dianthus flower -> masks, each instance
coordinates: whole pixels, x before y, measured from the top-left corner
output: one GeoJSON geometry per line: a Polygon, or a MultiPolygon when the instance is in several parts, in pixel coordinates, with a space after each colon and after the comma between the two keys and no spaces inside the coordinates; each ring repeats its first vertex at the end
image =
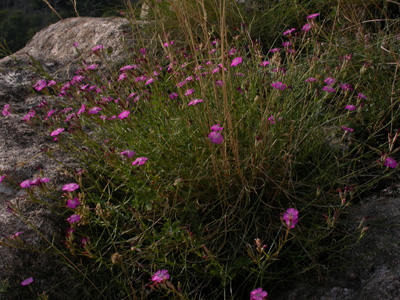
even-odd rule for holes
{"type": "Polygon", "coordinates": [[[38,91],[39,91],[46,87],[47,84],[45,79],[41,80],[39,80],[33,87],[38,91]]]}
{"type": "Polygon", "coordinates": [[[72,215],[68,218],[67,219],[68,222],[71,223],[79,222],[81,219],[80,215],[74,214],[72,215]]]}
{"type": "Polygon", "coordinates": [[[167,281],[170,277],[169,273],[168,275],[168,270],[164,269],[163,270],[159,270],[155,273],[153,275],[151,279],[151,281],[155,283],[155,284],[160,283],[167,281]]]}
{"type": "Polygon", "coordinates": [[[130,113],[130,111],[124,111],[120,113],[118,117],[120,120],[121,120],[128,117],[130,113]]]}
{"type": "Polygon", "coordinates": [[[131,150],[127,150],[123,151],[119,154],[126,157],[131,158],[135,155],[135,152],[131,150]]]}
{"type": "Polygon", "coordinates": [[[79,185],[76,183],[71,183],[64,185],[62,189],[63,191],[67,191],[71,192],[74,191],[79,188],[79,185]]]}
{"type": "Polygon", "coordinates": [[[392,168],[396,168],[398,164],[393,158],[388,157],[385,159],[384,166],[386,166],[392,168]]]}
{"type": "Polygon", "coordinates": [[[29,277],[31,278],[28,278],[21,282],[21,285],[24,286],[31,284],[34,280],[33,281],[33,277],[29,277]]]}
{"type": "Polygon", "coordinates": [[[231,67],[239,65],[241,62],[242,64],[242,57],[236,57],[238,58],[234,58],[231,63],[231,67]]]}
{"type": "Polygon", "coordinates": [[[199,103],[203,102],[203,99],[195,99],[191,101],[188,103],[188,106],[192,106],[193,104],[193,106],[199,103]]]}
{"type": "Polygon", "coordinates": [[[68,199],[67,202],[66,206],[72,209],[76,208],[80,203],[79,199],[78,198],[74,198],[72,199],[68,199]]]}
{"type": "Polygon", "coordinates": [[[356,110],[356,106],[354,105],[346,105],[345,108],[347,110],[352,111],[356,110]]]}
{"type": "Polygon", "coordinates": [[[66,129],[63,128],[59,128],[55,130],[49,135],[53,136],[57,136],[58,135],[66,129]]]}
{"type": "Polygon", "coordinates": [[[298,221],[298,210],[297,210],[293,208],[290,208],[286,210],[286,211],[283,215],[283,219],[285,222],[288,228],[292,229],[293,228],[294,228],[298,221]]]}
{"type": "Polygon", "coordinates": [[[272,87],[277,89],[282,90],[286,89],[287,86],[281,82],[274,82],[276,83],[272,83],[271,86],[272,87]]]}
{"type": "Polygon", "coordinates": [[[250,300],[261,300],[265,299],[268,295],[268,293],[261,288],[254,289],[256,290],[251,291],[250,296],[250,300]]]}
{"type": "Polygon", "coordinates": [[[320,15],[320,13],[315,13],[313,14],[312,14],[306,17],[306,19],[314,19],[320,15]]]}
{"type": "Polygon", "coordinates": [[[142,165],[146,163],[148,159],[147,157],[138,157],[133,163],[132,161],[132,165],[138,165],[138,166],[142,165]]]}

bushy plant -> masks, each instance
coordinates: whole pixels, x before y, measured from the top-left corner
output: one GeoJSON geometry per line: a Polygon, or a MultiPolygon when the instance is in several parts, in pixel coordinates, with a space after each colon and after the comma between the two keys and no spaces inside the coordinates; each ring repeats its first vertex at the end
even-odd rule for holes
{"type": "MultiPolygon", "coordinates": [[[[343,25],[337,22],[325,28],[323,12],[305,15],[301,27],[284,29],[282,40],[267,51],[251,37],[246,25],[229,28],[226,22],[228,10],[223,1],[184,1],[150,2],[151,14],[164,33],[158,36],[153,47],[134,48],[126,65],[116,66],[108,60],[108,54],[101,44],[93,48],[91,52],[104,62],[104,67],[82,63],[79,73],[67,82],[56,82],[47,77],[37,83],[35,89],[53,97],[60,106],[42,104],[25,117],[26,121],[46,128],[55,145],[74,157],[81,166],[80,170],[69,170],[76,180],[64,186],[62,193],[53,192],[57,207],[65,209],[65,218],[68,225],[64,250],[75,268],[89,280],[98,298],[117,299],[245,299],[251,294],[251,299],[264,299],[267,293],[260,286],[272,294],[305,272],[329,265],[336,254],[363,235],[365,230],[362,224],[351,232],[341,221],[340,215],[352,201],[397,166],[395,158],[400,99],[395,93],[397,75],[395,50],[400,43],[393,34],[377,31],[367,36],[354,31],[334,33],[343,25]],[[166,32],[165,10],[178,20],[182,26],[166,32]],[[216,25],[210,27],[209,15],[216,19],[216,25]]],[[[21,184],[33,195],[34,186],[48,184],[39,178],[21,184]]],[[[128,11],[126,15],[135,16],[134,12],[128,11]]]]}

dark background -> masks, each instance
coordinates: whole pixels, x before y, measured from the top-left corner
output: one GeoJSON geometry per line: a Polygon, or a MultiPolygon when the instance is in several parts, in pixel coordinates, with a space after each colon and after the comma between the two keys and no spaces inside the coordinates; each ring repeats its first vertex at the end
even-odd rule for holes
{"type": "MultiPolygon", "coordinates": [[[[0,0],[0,44],[8,47],[12,53],[24,47],[29,40],[33,37],[35,33],[47,26],[60,20],[58,16],[54,13],[51,10],[43,0],[0,0]]],[[[76,0],[79,16],[103,17],[110,16],[119,16],[121,10],[125,9],[124,0],[76,0]]],[[[76,15],[73,6],[72,1],[68,0],[47,0],[62,18],[75,17],[76,15]]],[[[0,51],[0,58],[5,56],[4,51],[0,51]]],[[[138,0],[129,0],[134,4],[138,0]]]]}

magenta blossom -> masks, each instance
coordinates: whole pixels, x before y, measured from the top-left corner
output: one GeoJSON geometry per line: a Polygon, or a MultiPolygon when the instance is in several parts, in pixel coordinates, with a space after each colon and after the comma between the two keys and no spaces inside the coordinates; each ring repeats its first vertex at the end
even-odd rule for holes
{"type": "Polygon", "coordinates": [[[254,289],[256,290],[251,291],[250,296],[250,300],[261,300],[265,299],[268,295],[268,293],[261,288],[254,289]]]}
{"type": "Polygon", "coordinates": [[[10,105],[9,104],[5,104],[4,107],[3,111],[2,112],[3,116],[8,116],[12,113],[9,112],[10,105]]]}
{"type": "Polygon", "coordinates": [[[221,144],[223,141],[223,137],[221,133],[219,132],[214,131],[210,133],[209,133],[208,137],[211,142],[215,144],[221,144]]]}
{"type": "Polygon", "coordinates": [[[58,135],[66,129],[63,128],[59,128],[55,130],[49,135],[53,136],[57,136],[58,135]]]}
{"type": "Polygon", "coordinates": [[[30,180],[26,180],[21,183],[20,184],[21,188],[29,188],[33,185],[31,185],[31,181],[30,180]]]}
{"type": "Polygon", "coordinates": [[[288,35],[295,31],[297,29],[293,28],[290,28],[292,29],[289,29],[284,32],[283,33],[284,36],[288,35]]]}
{"type": "Polygon", "coordinates": [[[195,99],[191,101],[188,103],[188,106],[194,105],[193,106],[199,103],[203,102],[203,99],[195,99]]]}
{"type": "Polygon", "coordinates": [[[270,50],[270,52],[275,53],[280,51],[282,49],[278,48],[274,48],[270,50]]]}
{"type": "Polygon", "coordinates": [[[363,99],[367,99],[367,98],[364,94],[360,93],[358,93],[358,98],[363,99]]]}
{"type": "Polygon", "coordinates": [[[211,129],[211,130],[215,132],[216,131],[222,131],[223,129],[224,128],[219,125],[221,124],[216,124],[212,126],[211,129]]]}
{"type": "Polygon", "coordinates": [[[356,110],[356,106],[352,105],[346,105],[345,108],[347,110],[352,111],[356,110]]]}
{"type": "Polygon", "coordinates": [[[4,175],[0,176],[0,183],[3,181],[6,176],[7,175],[4,175]]]}
{"type": "Polygon", "coordinates": [[[286,89],[287,86],[281,82],[274,82],[276,83],[272,83],[271,86],[272,87],[276,89],[282,90],[286,89]]]}
{"type": "Polygon", "coordinates": [[[320,15],[320,13],[315,13],[313,14],[312,14],[306,17],[306,19],[314,19],[320,15]]]}
{"type": "Polygon", "coordinates": [[[148,159],[147,157],[138,157],[133,163],[132,161],[132,165],[138,165],[138,166],[142,165],[146,163],[148,159]]]}
{"type": "Polygon", "coordinates": [[[67,202],[66,206],[72,209],[76,208],[79,204],[80,206],[80,202],[78,198],[74,198],[72,199],[68,199],[67,202]]]}
{"type": "Polygon", "coordinates": [[[68,222],[71,223],[79,222],[81,219],[80,215],[74,214],[72,215],[68,218],[67,219],[68,222]]]}
{"type": "Polygon", "coordinates": [[[99,113],[102,109],[101,107],[94,107],[87,112],[90,114],[95,114],[99,113]]]}
{"type": "Polygon", "coordinates": [[[349,127],[342,126],[341,129],[347,132],[352,132],[355,130],[353,128],[349,128],[349,127]]]}
{"type": "Polygon", "coordinates": [[[321,89],[324,91],[331,93],[336,93],[336,89],[335,89],[330,86],[325,86],[321,89]]]}
{"type": "Polygon", "coordinates": [[[168,270],[164,269],[163,270],[159,270],[155,273],[153,275],[151,279],[151,281],[155,283],[155,284],[160,283],[167,281],[170,277],[169,273],[168,275],[168,270]]]}
{"type": "Polygon", "coordinates": [[[194,90],[195,89],[188,89],[187,91],[186,89],[185,96],[189,96],[189,95],[193,94],[194,90]]]}
{"type": "Polygon", "coordinates": [[[283,215],[283,217],[282,217],[286,224],[288,228],[293,229],[297,223],[298,221],[298,210],[297,210],[293,208],[290,208],[286,210],[286,211],[283,215]]]}
{"type": "Polygon", "coordinates": [[[317,79],[312,77],[309,78],[304,81],[308,83],[310,82],[314,82],[318,80],[317,79]]]}
{"type": "Polygon", "coordinates": [[[127,150],[123,151],[119,154],[126,157],[131,158],[135,155],[135,152],[131,150],[127,150]]]}
{"type": "Polygon", "coordinates": [[[336,80],[334,78],[330,77],[327,78],[323,81],[329,86],[333,85],[334,84],[336,80]]]}
{"type": "Polygon", "coordinates": [[[124,111],[120,113],[118,117],[120,120],[121,120],[128,117],[130,113],[130,111],[124,111]]]}
{"type": "Polygon", "coordinates": [[[33,278],[34,277],[29,277],[31,278],[28,278],[21,282],[21,285],[25,286],[30,284],[34,281],[33,278]]]}
{"type": "Polygon", "coordinates": [[[177,99],[179,95],[175,92],[174,92],[169,95],[169,96],[171,100],[177,99]]]}
{"type": "Polygon", "coordinates": [[[36,113],[35,112],[34,110],[30,110],[23,118],[22,120],[25,121],[30,121],[30,119],[34,117],[36,113]]]}
{"type": "Polygon", "coordinates": [[[127,74],[126,73],[122,73],[121,75],[120,73],[118,80],[116,81],[121,81],[127,78],[127,74]]]}
{"type": "Polygon", "coordinates": [[[268,61],[264,61],[259,64],[259,65],[264,67],[270,64],[270,62],[268,61]]]}
{"type": "Polygon", "coordinates": [[[86,105],[82,104],[81,108],[78,110],[77,115],[79,115],[85,112],[85,106],[86,105]]]}
{"type": "Polygon", "coordinates": [[[242,64],[242,57],[236,57],[238,58],[234,58],[231,63],[231,67],[239,65],[241,62],[242,64]]]}
{"type": "Polygon", "coordinates": [[[393,158],[386,157],[388,158],[385,159],[384,166],[386,166],[392,168],[396,168],[398,164],[393,158]]]}
{"type": "Polygon", "coordinates": [[[103,49],[103,45],[101,44],[99,45],[98,45],[91,49],[93,52],[97,52],[98,50],[103,49]]]}
{"type": "Polygon", "coordinates": [[[154,80],[155,79],[152,78],[148,79],[145,83],[145,85],[148,85],[154,82],[154,80]]]}
{"type": "Polygon", "coordinates": [[[309,30],[312,28],[311,24],[308,23],[304,25],[301,30],[305,32],[311,31],[309,30]]]}
{"type": "Polygon", "coordinates": [[[33,87],[38,91],[39,91],[45,88],[47,84],[45,79],[41,80],[39,80],[33,87]]]}
{"type": "Polygon", "coordinates": [[[64,191],[66,191],[71,192],[76,190],[79,189],[79,185],[76,183],[71,183],[64,185],[62,189],[64,191]]]}

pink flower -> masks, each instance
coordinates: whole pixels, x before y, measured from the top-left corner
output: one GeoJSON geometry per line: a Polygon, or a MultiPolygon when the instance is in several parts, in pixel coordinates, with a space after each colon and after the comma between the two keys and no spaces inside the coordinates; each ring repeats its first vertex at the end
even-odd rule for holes
{"type": "Polygon", "coordinates": [[[137,67],[137,65],[127,65],[122,67],[121,66],[120,71],[123,71],[132,69],[136,69],[137,67]]]}
{"type": "Polygon", "coordinates": [[[178,98],[179,95],[175,92],[174,92],[170,94],[169,95],[170,99],[173,100],[177,98],[178,98]]]}
{"type": "Polygon", "coordinates": [[[153,275],[151,279],[151,281],[155,283],[155,284],[160,283],[167,281],[170,277],[169,273],[168,275],[168,270],[164,269],[163,270],[159,270],[155,273],[153,275]]]}
{"type": "Polygon", "coordinates": [[[50,80],[47,85],[48,87],[52,86],[56,84],[56,81],[52,80],[50,80]]]}
{"type": "Polygon", "coordinates": [[[307,79],[304,81],[308,83],[310,82],[314,82],[318,80],[317,79],[312,77],[307,79]]]}
{"type": "Polygon", "coordinates": [[[264,61],[259,64],[259,65],[264,67],[270,64],[269,61],[264,61]]]}
{"type": "Polygon", "coordinates": [[[352,111],[356,110],[356,106],[352,105],[346,105],[345,108],[347,110],[352,111]]]}
{"type": "Polygon", "coordinates": [[[0,183],[3,181],[6,176],[7,175],[4,175],[0,176],[0,183]]]}
{"type": "Polygon", "coordinates": [[[274,53],[277,52],[278,52],[282,49],[278,48],[274,48],[270,50],[270,52],[274,53]]]}
{"type": "Polygon", "coordinates": [[[385,159],[384,166],[386,166],[392,168],[396,168],[398,164],[393,158],[389,158],[389,157],[385,159]]]}
{"type": "Polygon", "coordinates": [[[34,280],[33,281],[33,277],[29,277],[31,278],[28,278],[21,282],[21,285],[24,286],[31,284],[34,280]]]}
{"type": "Polygon", "coordinates": [[[59,128],[55,130],[49,135],[53,136],[57,136],[58,135],[66,129],[63,128],[59,128]]]}
{"type": "Polygon", "coordinates": [[[146,163],[148,159],[147,157],[138,157],[133,163],[132,161],[132,165],[138,165],[138,166],[142,165],[146,163]]]}
{"type": "Polygon", "coordinates": [[[283,33],[284,36],[288,35],[295,31],[297,29],[293,28],[290,28],[292,29],[289,29],[284,32],[283,33]]]}
{"type": "Polygon", "coordinates": [[[103,49],[103,45],[101,44],[99,45],[98,45],[91,49],[94,53],[95,52],[101,49],[103,49]]]}
{"type": "Polygon", "coordinates": [[[148,85],[154,82],[154,80],[155,79],[152,78],[148,79],[145,83],[145,85],[148,85]]]}
{"type": "Polygon", "coordinates": [[[119,75],[119,77],[117,81],[121,81],[125,79],[126,77],[127,79],[127,74],[125,73],[123,73],[119,75]]]}
{"type": "Polygon", "coordinates": [[[49,111],[45,119],[45,120],[49,118],[52,114],[54,114],[55,111],[57,111],[53,109],[49,111]]]}
{"type": "Polygon", "coordinates": [[[94,70],[98,68],[98,65],[96,64],[92,64],[88,66],[86,66],[85,70],[94,70]]]}
{"type": "Polygon", "coordinates": [[[334,84],[336,80],[334,78],[330,77],[327,78],[323,81],[329,86],[333,85],[334,84]]]}
{"type": "Polygon", "coordinates": [[[126,157],[131,158],[135,155],[135,152],[131,150],[127,150],[123,151],[119,154],[126,157]]]}
{"type": "Polygon", "coordinates": [[[293,44],[289,42],[285,42],[281,44],[283,45],[282,46],[286,48],[292,45],[293,44]]]}
{"type": "Polygon", "coordinates": [[[219,125],[221,124],[216,124],[212,126],[211,129],[211,130],[215,132],[216,131],[222,131],[223,129],[224,128],[219,125]]]}
{"type": "Polygon", "coordinates": [[[63,191],[67,191],[71,192],[74,191],[79,188],[79,185],[75,183],[71,183],[64,185],[62,189],[63,191]]]}
{"type": "Polygon", "coordinates": [[[272,87],[277,89],[282,90],[286,89],[287,86],[281,82],[274,82],[276,83],[272,83],[271,86],[272,87]]]}
{"type": "Polygon", "coordinates": [[[9,116],[10,114],[9,110],[10,106],[9,104],[6,104],[5,103],[4,108],[2,112],[3,116],[9,116]]]}
{"type": "Polygon", "coordinates": [[[95,107],[91,109],[87,112],[90,114],[96,114],[98,113],[103,109],[99,107],[95,107]]]}
{"type": "Polygon", "coordinates": [[[312,14],[306,17],[306,19],[314,19],[320,15],[320,13],[315,13],[313,14],[312,14]]]}
{"type": "Polygon", "coordinates": [[[293,228],[294,228],[298,221],[298,210],[297,210],[293,208],[290,208],[286,210],[286,211],[283,215],[283,219],[285,222],[288,228],[292,229],[293,228]]]}
{"type": "Polygon", "coordinates": [[[85,112],[85,106],[86,105],[82,104],[81,108],[78,110],[77,115],[79,115],[85,112]]]}
{"type": "Polygon", "coordinates": [[[31,185],[31,181],[30,180],[26,180],[21,183],[20,184],[21,188],[29,188],[33,185],[31,185]]]}
{"type": "Polygon", "coordinates": [[[215,144],[221,144],[223,140],[223,137],[221,133],[219,132],[214,131],[210,133],[209,133],[208,137],[211,142],[215,144]]]}
{"type": "Polygon", "coordinates": [[[71,223],[79,222],[81,219],[80,215],[74,214],[72,215],[68,218],[67,219],[68,222],[71,223]]]}
{"type": "Polygon", "coordinates": [[[336,91],[336,89],[335,89],[330,86],[325,86],[321,89],[324,91],[326,91],[330,93],[335,93],[336,91]]]}
{"type": "Polygon", "coordinates": [[[350,128],[342,126],[341,129],[347,132],[352,132],[355,130],[352,128],[350,128]]]}
{"type": "Polygon", "coordinates": [[[32,110],[28,112],[29,113],[25,115],[22,120],[25,121],[31,121],[29,120],[35,116],[35,112],[36,111],[32,110]]]}
{"type": "Polygon", "coordinates": [[[364,94],[360,93],[358,93],[358,98],[363,99],[367,99],[367,98],[364,94]]]}
{"type": "Polygon", "coordinates": [[[348,91],[353,91],[353,89],[351,85],[352,84],[342,83],[344,84],[339,84],[340,88],[345,91],[350,90],[348,91]]]}
{"type": "Polygon", "coordinates": [[[216,82],[216,86],[222,87],[224,85],[224,81],[220,80],[217,80],[216,82]]]}
{"type": "Polygon", "coordinates": [[[186,89],[185,96],[187,96],[193,94],[194,90],[195,89],[188,89],[187,91],[186,89]]]}
{"type": "Polygon", "coordinates": [[[191,101],[188,103],[188,106],[194,105],[193,106],[199,103],[203,102],[203,99],[195,99],[191,101]]]}
{"type": "Polygon", "coordinates": [[[261,288],[254,289],[256,290],[251,291],[250,296],[250,300],[262,300],[266,298],[268,294],[268,293],[261,288]]]}
{"type": "Polygon", "coordinates": [[[146,54],[146,48],[143,48],[139,49],[139,51],[144,57],[146,54]]]}
{"type": "Polygon", "coordinates": [[[118,117],[120,120],[121,120],[128,117],[130,113],[130,111],[124,111],[120,113],[118,117]]]}
{"type": "Polygon", "coordinates": [[[272,124],[275,124],[276,123],[274,119],[274,117],[272,114],[270,117],[269,116],[267,120],[272,124]]]}
{"type": "Polygon", "coordinates": [[[307,32],[312,28],[311,24],[308,23],[304,25],[301,30],[305,32],[307,32]]]}
{"type": "Polygon", "coordinates": [[[242,57],[239,57],[235,58],[232,60],[231,67],[236,66],[241,63],[242,63],[242,57]]]}
{"type": "Polygon", "coordinates": [[[78,42],[74,42],[73,45],[76,49],[79,45],[79,43],[78,42]]]}
{"type": "Polygon", "coordinates": [[[46,87],[47,84],[45,79],[41,80],[39,80],[33,87],[38,91],[39,91],[46,87]]]}
{"type": "Polygon", "coordinates": [[[66,206],[72,209],[76,208],[79,204],[80,206],[80,202],[78,198],[74,198],[72,199],[68,199],[67,202],[66,206]]]}

